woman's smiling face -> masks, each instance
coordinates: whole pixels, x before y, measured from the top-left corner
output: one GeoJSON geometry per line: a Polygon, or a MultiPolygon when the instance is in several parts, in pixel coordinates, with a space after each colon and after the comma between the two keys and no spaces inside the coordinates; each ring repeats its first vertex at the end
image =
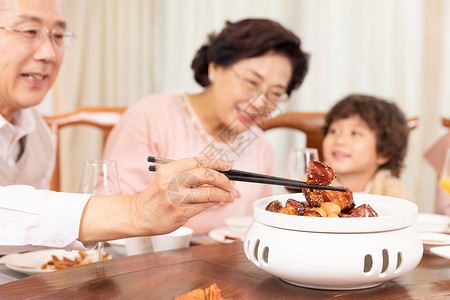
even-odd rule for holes
{"type": "Polygon", "coordinates": [[[236,132],[243,132],[253,125],[264,121],[273,109],[279,104],[263,96],[261,92],[273,99],[284,94],[292,75],[292,67],[290,61],[286,56],[274,53],[268,53],[262,56],[251,58],[241,60],[229,67],[225,68],[221,66],[211,66],[209,74],[214,76],[213,82],[211,87],[213,92],[215,114],[222,125],[236,132]]]}

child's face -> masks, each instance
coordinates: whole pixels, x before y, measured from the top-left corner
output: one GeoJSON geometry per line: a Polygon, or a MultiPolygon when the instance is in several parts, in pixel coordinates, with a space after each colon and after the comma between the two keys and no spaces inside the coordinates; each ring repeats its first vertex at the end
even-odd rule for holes
{"type": "Polygon", "coordinates": [[[330,126],[328,132],[323,141],[323,153],[325,161],[328,164],[340,175],[344,176],[349,175],[360,175],[370,179],[374,175],[379,166],[385,163],[387,159],[377,155],[376,146],[376,135],[375,131],[371,130],[358,114],[351,117],[334,121],[330,126]]]}

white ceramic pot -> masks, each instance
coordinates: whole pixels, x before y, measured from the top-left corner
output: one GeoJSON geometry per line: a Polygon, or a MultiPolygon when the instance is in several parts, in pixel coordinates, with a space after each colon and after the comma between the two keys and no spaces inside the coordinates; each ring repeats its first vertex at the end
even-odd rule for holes
{"type": "Polygon", "coordinates": [[[259,268],[292,284],[311,288],[340,290],[372,287],[407,273],[416,267],[420,261],[423,253],[423,245],[415,225],[419,208],[413,203],[405,200],[389,197],[354,193],[354,198],[357,206],[364,203],[369,204],[377,211],[380,217],[370,218],[319,218],[287,215],[265,211],[267,204],[274,200],[278,200],[284,204],[289,197],[304,202],[303,194],[290,194],[274,196],[258,200],[253,205],[253,221],[244,239],[244,248],[247,258],[259,268]]]}

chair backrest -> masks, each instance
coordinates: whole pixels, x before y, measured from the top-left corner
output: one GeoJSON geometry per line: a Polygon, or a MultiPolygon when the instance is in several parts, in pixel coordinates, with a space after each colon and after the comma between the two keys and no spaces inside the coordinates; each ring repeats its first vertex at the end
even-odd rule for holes
{"type": "Polygon", "coordinates": [[[448,118],[442,117],[442,125],[448,128],[450,128],[450,118],[448,118]]]}
{"type": "Polygon", "coordinates": [[[306,147],[310,148],[314,148],[318,149],[319,155],[320,160],[322,160],[322,149],[323,131],[323,127],[325,124],[325,117],[326,113],[320,112],[307,112],[291,111],[287,111],[274,118],[268,120],[263,123],[261,127],[265,131],[270,129],[277,128],[287,128],[296,129],[302,131],[306,136],[306,147]]]}
{"type": "Polygon", "coordinates": [[[55,141],[55,150],[56,158],[54,171],[50,183],[50,189],[54,191],[60,191],[61,187],[60,168],[60,129],[67,126],[74,125],[87,125],[95,127],[101,130],[103,134],[103,140],[102,147],[103,147],[110,132],[113,127],[119,120],[122,114],[126,109],[126,107],[82,107],[68,113],[49,116],[42,116],[49,126],[53,137],[55,141]]]}
{"type": "MultiPolygon", "coordinates": [[[[268,120],[260,127],[264,130],[268,130],[274,128],[290,128],[299,130],[305,133],[306,137],[306,147],[318,149],[320,160],[323,160],[322,152],[323,128],[325,124],[325,120],[326,112],[309,112],[291,111],[287,111],[274,118],[268,120]]],[[[408,120],[408,126],[411,130],[417,127],[419,123],[418,117],[414,117],[409,119],[408,120]]]]}

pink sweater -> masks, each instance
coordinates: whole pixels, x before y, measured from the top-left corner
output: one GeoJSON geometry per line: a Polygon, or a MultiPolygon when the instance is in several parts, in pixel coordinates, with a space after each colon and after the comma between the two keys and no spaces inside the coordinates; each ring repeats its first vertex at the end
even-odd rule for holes
{"type": "MultiPolygon", "coordinates": [[[[212,137],[200,133],[203,129],[189,102],[183,102],[183,96],[179,94],[170,95],[152,95],[140,100],[129,108],[111,133],[106,145],[104,158],[117,161],[119,172],[122,194],[133,194],[141,192],[150,181],[154,173],[148,171],[147,156],[151,155],[159,157],[175,159],[203,155],[212,150],[222,158],[232,160],[236,169],[267,174],[273,174],[274,154],[270,144],[263,134],[262,130],[255,126],[237,137],[235,142],[231,145],[214,141],[211,145],[212,137]]],[[[224,219],[231,216],[245,216],[252,215],[252,203],[257,199],[271,195],[271,186],[252,183],[235,182],[235,187],[241,196],[233,203],[223,206],[216,206],[190,219],[186,225],[194,230],[195,235],[207,234],[212,229],[225,226],[224,219]]]]}

